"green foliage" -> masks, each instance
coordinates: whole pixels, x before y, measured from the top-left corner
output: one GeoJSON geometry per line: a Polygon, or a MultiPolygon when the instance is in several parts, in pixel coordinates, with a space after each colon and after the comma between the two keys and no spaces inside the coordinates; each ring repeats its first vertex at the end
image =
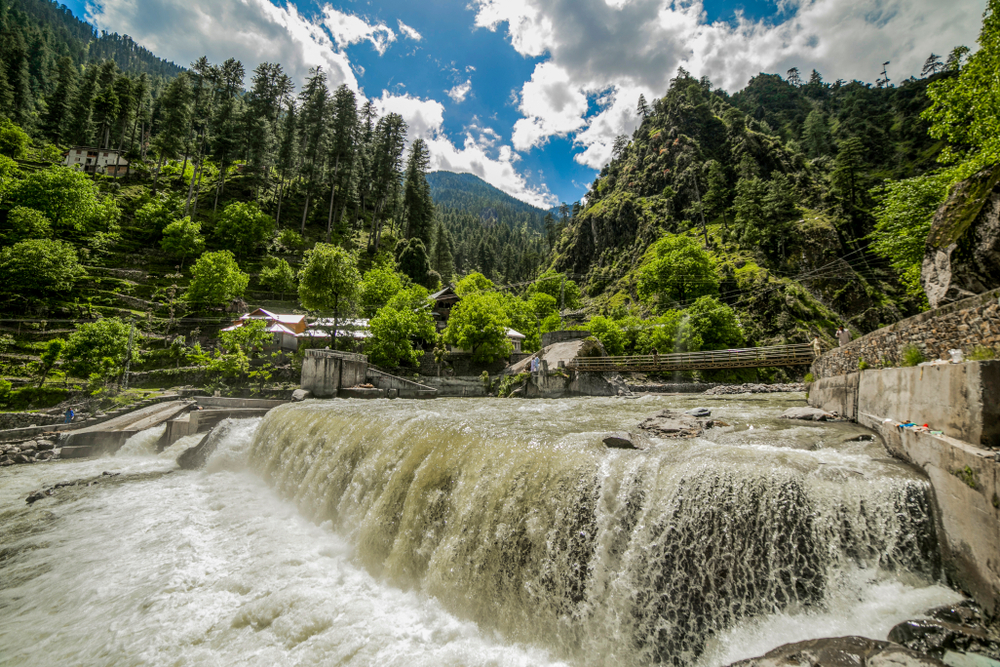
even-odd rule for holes
{"type": "Polygon", "coordinates": [[[863,371],[869,369],[870,365],[864,360],[860,360],[858,364],[858,369],[859,371],[863,371]]]}
{"type": "Polygon", "coordinates": [[[966,359],[970,361],[986,361],[995,359],[997,356],[997,352],[992,348],[981,345],[976,345],[973,352],[966,356],[966,359]]]}
{"type": "Polygon", "coordinates": [[[614,356],[622,356],[625,352],[625,344],[626,340],[625,335],[618,323],[609,318],[601,316],[595,316],[587,324],[587,328],[601,343],[609,355],[614,356]]]}
{"type": "Polygon", "coordinates": [[[815,381],[815,377],[812,372],[808,372],[805,376],[803,381],[807,384],[815,381]]]}
{"type": "Polygon", "coordinates": [[[581,291],[575,282],[566,278],[565,274],[552,270],[548,270],[536,279],[528,288],[528,296],[530,297],[536,294],[546,294],[555,299],[555,303],[558,308],[564,307],[568,309],[577,309],[582,306],[581,291]]]}
{"type": "Polygon", "coordinates": [[[6,405],[11,395],[12,383],[4,378],[0,377],[0,405],[6,405]]]}
{"type": "Polygon", "coordinates": [[[875,217],[875,228],[869,237],[872,241],[872,250],[888,261],[906,286],[908,293],[919,295],[923,292],[920,280],[920,274],[926,243],[934,214],[946,197],[950,179],[945,173],[939,172],[898,181],[886,181],[884,185],[872,191],[877,203],[873,212],[875,217]]]}
{"type": "Polygon", "coordinates": [[[637,343],[638,349],[642,354],[650,354],[654,352],[661,354],[698,351],[701,347],[702,342],[700,337],[692,328],[691,318],[683,311],[677,310],[671,310],[650,321],[648,326],[639,334],[637,343]]]}
{"type": "Polygon", "coordinates": [[[552,313],[546,317],[541,321],[540,330],[541,334],[562,330],[562,321],[558,313],[552,313]]]}
{"type": "Polygon", "coordinates": [[[344,249],[330,244],[318,243],[313,249],[306,252],[304,258],[304,265],[299,274],[299,298],[305,308],[316,311],[332,311],[336,317],[353,309],[361,277],[358,271],[356,258],[344,249]]]}
{"type": "Polygon", "coordinates": [[[301,235],[293,229],[285,228],[278,234],[277,243],[281,248],[293,252],[297,252],[303,249],[305,243],[301,235]]]}
{"type": "Polygon", "coordinates": [[[414,283],[431,289],[436,287],[439,277],[431,272],[430,265],[424,243],[421,239],[415,237],[408,241],[399,256],[399,270],[411,279],[414,283]]]}
{"type": "Polygon", "coordinates": [[[243,295],[249,282],[249,275],[241,271],[232,253],[227,250],[212,252],[206,252],[202,254],[191,269],[192,276],[184,299],[193,304],[207,306],[222,306],[243,295]]]}
{"type": "Polygon", "coordinates": [[[24,157],[30,143],[30,139],[27,133],[7,118],[0,116],[0,154],[12,158],[16,159],[24,157]]]}
{"type": "Polygon", "coordinates": [[[261,271],[260,276],[260,282],[269,289],[274,292],[282,293],[295,291],[296,286],[295,273],[287,261],[279,258],[269,257],[261,271]]]}
{"type": "Polygon", "coordinates": [[[201,254],[205,246],[204,238],[200,232],[201,227],[199,222],[192,221],[190,216],[170,223],[163,229],[163,237],[160,243],[162,250],[184,261],[189,256],[201,254]]]}
{"type": "Polygon", "coordinates": [[[717,294],[718,290],[718,280],[715,264],[709,253],[704,250],[699,242],[687,236],[666,236],[655,243],[647,254],[647,260],[639,270],[638,293],[643,302],[652,309],[662,312],[672,304],[684,304],[703,295],[717,294]]]}
{"type": "Polygon", "coordinates": [[[43,352],[40,356],[40,363],[38,369],[38,386],[41,387],[55,365],[61,357],[66,347],[66,341],[59,339],[52,339],[47,343],[43,352]]]}
{"type": "Polygon", "coordinates": [[[908,344],[901,349],[901,366],[906,367],[911,367],[916,366],[925,361],[925,357],[920,348],[913,344],[908,344]]]}
{"type": "Polygon", "coordinates": [[[222,213],[215,227],[215,235],[228,247],[232,247],[236,252],[236,256],[247,256],[261,251],[267,242],[274,235],[275,225],[273,218],[262,211],[256,203],[234,202],[226,207],[222,213]]]}
{"type": "Polygon", "coordinates": [[[15,161],[5,156],[0,155],[0,201],[6,200],[6,192],[16,180],[22,176],[22,174],[15,161]]]}
{"type": "Polygon", "coordinates": [[[1,237],[6,245],[12,245],[22,240],[51,238],[52,234],[51,222],[42,213],[33,209],[22,207],[16,207],[8,212],[7,222],[1,237]]]}
{"type": "Polygon", "coordinates": [[[507,398],[523,383],[532,375],[528,372],[523,372],[515,375],[504,375],[500,380],[497,391],[498,398],[507,398]]]}
{"type": "Polygon", "coordinates": [[[419,339],[428,342],[435,340],[436,331],[432,315],[428,307],[428,294],[425,288],[414,286],[396,294],[371,320],[369,325],[371,337],[366,344],[365,350],[372,362],[378,365],[393,367],[405,364],[418,364],[423,352],[413,349],[413,339],[419,339]]]}
{"type": "Polygon", "coordinates": [[[491,291],[495,289],[494,283],[479,272],[474,272],[469,274],[457,282],[454,288],[455,293],[460,297],[464,298],[467,296],[478,293],[491,291]]]}
{"type": "Polygon", "coordinates": [[[168,225],[181,217],[179,200],[175,197],[164,196],[154,198],[142,205],[136,212],[134,218],[136,223],[144,228],[159,232],[163,232],[168,225]]]}
{"type": "Polygon", "coordinates": [[[68,399],[71,392],[65,388],[49,386],[41,387],[25,386],[15,391],[11,391],[4,400],[0,395],[0,402],[4,403],[5,407],[10,410],[16,410],[43,409],[52,407],[68,399]]]}
{"type": "MultiPolygon", "coordinates": [[[[128,343],[131,325],[116,317],[101,319],[92,323],[76,324],[76,329],[68,338],[63,353],[65,368],[75,377],[96,379],[103,382],[123,372],[125,363],[128,357],[128,343]]],[[[137,340],[132,353],[133,362],[142,361],[137,340]]]]}
{"type": "Polygon", "coordinates": [[[1000,162],[1000,92],[997,85],[996,74],[1000,69],[1000,5],[997,0],[988,0],[979,41],[980,48],[961,66],[964,53],[954,54],[949,60],[949,69],[958,74],[939,79],[929,86],[928,95],[932,103],[922,116],[931,123],[929,132],[932,137],[946,139],[950,145],[942,152],[941,161],[945,163],[970,162],[972,169],[1000,162]]]}
{"type": "Polygon", "coordinates": [[[392,297],[403,290],[403,282],[400,276],[394,269],[394,264],[390,259],[377,263],[365,273],[362,279],[359,292],[359,303],[363,316],[369,318],[373,317],[377,311],[388,304],[392,297]]]}
{"type": "Polygon", "coordinates": [[[734,203],[735,217],[735,228],[742,246],[761,250],[768,259],[777,260],[785,257],[792,229],[791,221],[797,214],[795,188],[784,174],[777,174],[771,181],[766,182],[759,178],[742,178],[737,185],[734,203]]]}
{"type": "Polygon", "coordinates": [[[96,185],[86,174],[67,167],[56,166],[31,173],[10,188],[7,199],[15,205],[34,209],[44,214],[52,223],[54,231],[60,236],[67,235],[81,236],[98,232],[107,232],[116,230],[120,212],[113,198],[101,196],[96,185]]]}
{"type": "Polygon", "coordinates": [[[211,353],[205,353],[197,343],[188,354],[189,360],[204,367],[208,372],[221,377],[242,382],[248,379],[256,379],[262,384],[271,376],[269,363],[251,370],[251,362],[262,357],[267,346],[273,342],[273,334],[267,332],[267,323],[263,320],[249,320],[233,330],[220,332],[220,346],[211,353]]]}
{"type": "Polygon", "coordinates": [[[503,298],[495,292],[473,292],[462,298],[452,310],[447,327],[444,332],[445,339],[450,345],[471,352],[474,360],[488,363],[500,358],[509,356],[512,350],[512,345],[507,335],[507,331],[512,325],[506,310],[503,298]]]}
{"type": "Polygon", "coordinates": [[[66,293],[73,289],[76,282],[85,272],[79,262],[75,249],[69,244],[62,241],[43,239],[33,239],[19,242],[0,251],[0,293],[6,296],[9,301],[20,300],[28,304],[34,299],[50,298],[55,293],[66,293]]]}
{"type": "Polygon", "coordinates": [[[717,298],[709,296],[702,296],[685,312],[690,319],[692,329],[701,340],[700,350],[730,349],[742,347],[745,343],[745,338],[736,313],[731,307],[720,302],[717,298]]]}
{"type": "Polygon", "coordinates": [[[964,466],[966,467],[956,470],[951,473],[972,489],[977,489],[979,485],[976,472],[968,466],[964,466]]]}
{"type": "Polygon", "coordinates": [[[504,310],[511,323],[509,327],[526,336],[521,345],[522,352],[533,352],[540,349],[540,341],[539,320],[530,303],[512,295],[504,294],[502,298],[504,310]]]}

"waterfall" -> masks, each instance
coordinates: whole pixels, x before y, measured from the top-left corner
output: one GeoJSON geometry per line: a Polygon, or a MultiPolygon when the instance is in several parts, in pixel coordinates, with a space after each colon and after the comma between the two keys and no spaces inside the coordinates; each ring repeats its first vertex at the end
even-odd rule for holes
{"type": "Polygon", "coordinates": [[[455,399],[424,403],[404,401],[310,402],[280,407],[265,416],[250,447],[250,465],[313,521],[326,522],[356,545],[358,559],[372,574],[439,599],[452,611],[515,641],[543,645],[581,664],[694,664],[712,638],[744,620],[777,613],[821,612],[839,597],[857,595],[857,582],[892,577],[931,582],[939,572],[928,482],[889,458],[877,443],[863,444],[838,436],[840,425],[790,428],[761,414],[749,444],[736,427],[731,437],[667,441],[646,451],[607,450],[601,443],[602,431],[631,427],[650,410],[650,402],[585,399],[529,403],[455,399]],[[779,447],[760,442],[770,429],[779,447]],[[815,447],[832,439],[839,445],[815,447]]]}

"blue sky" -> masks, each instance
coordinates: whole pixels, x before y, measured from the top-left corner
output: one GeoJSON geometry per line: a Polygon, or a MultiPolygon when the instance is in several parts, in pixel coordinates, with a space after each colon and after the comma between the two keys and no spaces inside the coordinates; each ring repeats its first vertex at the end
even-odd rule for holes
{"type": "Polygon", "coordinates": [[[826,79],[874,80],[883,61],[892,61],[889,71],[894,81],[917,74],[929,53],[945,54],[958,43],[974,46],[986,0],[695,0],[287,0],[63,0],[73,11],[101,28],[129,35],[160,56],[185,65],[203,54],[215,63],[231,56],[241,59],[249,72],[261,61],[280,62],[299,83],[312,65],[323,65],[333,86],[345,82],[385,110],[401,113],[410,125],[410,137],[424,136],[432,151],[432,168],[471,172],[517,197],[540,206],[580,199],[608,157],[615,136],[634,129],[636,99],[662,95],[679,65],[734,93],[756,73],[819,69],[826,79]]]}

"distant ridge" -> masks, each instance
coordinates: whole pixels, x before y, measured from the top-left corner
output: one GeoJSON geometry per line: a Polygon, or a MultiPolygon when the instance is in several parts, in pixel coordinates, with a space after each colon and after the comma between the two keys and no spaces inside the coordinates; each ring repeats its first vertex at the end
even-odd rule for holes
{"type": "Polygon", "coordinates": [[[432,196],[436,204],[444,206],[466,207],[469,197],[492,201],[493,205],[503,204],[518,212],[544,216],[547,211],[529,204],[518,199],[489,184],[474,174],[442,171],[428,173],[427,180],[431,187],[432,196]]]}

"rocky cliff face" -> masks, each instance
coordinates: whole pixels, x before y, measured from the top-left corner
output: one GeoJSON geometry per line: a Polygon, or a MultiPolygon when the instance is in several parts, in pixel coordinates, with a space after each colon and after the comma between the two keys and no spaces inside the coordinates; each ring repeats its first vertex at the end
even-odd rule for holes
{"type": "Polygon", "coordinates": [[[945,203],[936,213],[927,242],[921,279],[932,309],[1000,286],[1000,164],[982,171],[955,186],[945,203]]]}

